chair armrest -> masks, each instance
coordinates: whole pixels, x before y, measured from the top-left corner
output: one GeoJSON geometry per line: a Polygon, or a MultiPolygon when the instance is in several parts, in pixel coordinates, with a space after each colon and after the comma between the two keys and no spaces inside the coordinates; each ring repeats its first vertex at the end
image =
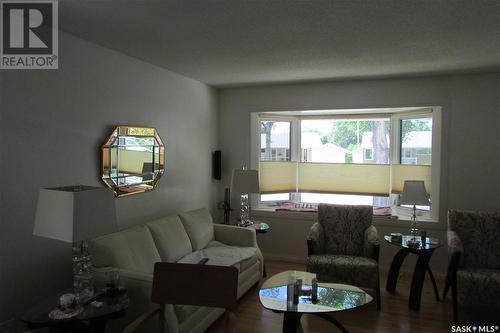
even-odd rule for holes
{"type": "Polygon", "coordinates": [[[161,314],[161,310],[160,308],[156,308],[144,313],[141,315],[126,327],[122,332],[123,333],[132,333],[136,331],[139,326],[152,317],[156,315],[160,315],[161,314]]]}
{"type": "Polygon", "coordinates": [[[464,249],[463,251],[463,246],[462,242],[460,238],[456,232],[452,230],[448,230],[447,233],[448,250],[449,258],[449,271],[456,271],[460,264],[460,260],[463,255],[464,249]]]}
{"type": "Polygon", "coordinates": [[[371,258],[377,261],[378,262],[379,260],[380,244],[379,242],[377,228],[376,230],[375,226],[371,225],[365,230],[364,235],[364,255],[369,258],[371,258]]]}
{"type": "Polygon", "coordinates": [[[251,247],[258,247],[255,230],[247,228],[227,225],[219,224],[214,224],[215,240],[221,242],[225,244],[234,246],[251,247]]]}
{"type": "Polygon", "coordinates": [[[324,252],[324,233],[322,225],[317,222],[312,225],[307,238],[308,254],[308,256],[315,254],[323,254],[324,252]]]}

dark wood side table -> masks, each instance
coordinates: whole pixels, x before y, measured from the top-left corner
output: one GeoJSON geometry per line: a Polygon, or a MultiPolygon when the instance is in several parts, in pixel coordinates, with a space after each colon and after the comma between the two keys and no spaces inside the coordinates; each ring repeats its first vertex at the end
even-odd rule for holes
{"type": "MultiPolygon", "coordinates": [[[[408,307],[419,312],[420,306],[422,289],[426,272],[428,273],[433,285],[436,299],[439,302],[439,295],[435,279],[431,270],[428,264],[433,253],[436,249],[442,246],[440,239],[427,237],[425,244],[418,247],[410,247],[406,244],[412,236],[404,234],[401,241],[393,241],[389,235],[384,236],[385,241],[392,245],[397,246],[401,248],[394,257],[390,267],[386,286],[386,290],[393,293],[396,289],[397,280],[399,275],[401,265],[408,254],[411,253],[417,255],[418,259],[414,269],[411,286],[408,307]]],[[[421,240],[419,236],[417,240],[421,240]]]]}
{"type": "Polygon", "coordinates": [[[27,325],[28,329],[46,328],[50,328],[50,332],[81,332],[104,333],[105,331],[107,320],[123,316],[129,305],[129,298],[126,291],[114,297],[100,296],[96,297],[95,300],[103,303],[101,307],[96,307],[89,304],[84,305],[83,311],[78,315],[74,317],[66,319],[51,319],[48,315],[58,304],[59,295],[50,297],[27,311],[20,319],[27,325]]]}

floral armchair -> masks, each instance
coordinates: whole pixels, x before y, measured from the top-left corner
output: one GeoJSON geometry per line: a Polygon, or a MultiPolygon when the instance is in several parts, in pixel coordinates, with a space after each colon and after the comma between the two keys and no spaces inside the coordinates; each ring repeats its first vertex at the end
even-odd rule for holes
{"type": "Polygon", "coordinates": [[[458,322],[458,307],[470,310],[474,310],[475,316],[483,317],[500,311],[498,300],[500,296],[500,212],[482,212],[451,210],[448,213],[448,230],[447,235],[448,241],[449,265],[443,297],[444,299],[450,286],[452,290],[454,321],[458,322]]]}
{"type": "Polygon", "coordinates": [[[318,208],[318,222],[311,227],[307,241],[308,247],[307,272],[317,273],[318,281],[350,284],[375,290],[377,302],[377,310],[380,310],[379,268],[378,264],[379,254],[379,246],[377,230],[372,224],[373,210],[371,206],[357,206],[320,204],[318,208]]]}

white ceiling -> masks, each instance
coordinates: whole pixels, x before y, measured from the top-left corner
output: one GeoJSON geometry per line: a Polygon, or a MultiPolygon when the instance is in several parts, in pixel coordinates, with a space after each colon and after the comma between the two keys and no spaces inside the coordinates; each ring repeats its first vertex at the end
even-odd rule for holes
{"type": "Polygon", "coordinates": [[[500,0],[303,0],[180,0],[176,1],[130,0],[60,0],[60,28],[85,39],[214,86],[224,86],[318,80],[401,76],[495,70],[500,70],[500,0]]]}

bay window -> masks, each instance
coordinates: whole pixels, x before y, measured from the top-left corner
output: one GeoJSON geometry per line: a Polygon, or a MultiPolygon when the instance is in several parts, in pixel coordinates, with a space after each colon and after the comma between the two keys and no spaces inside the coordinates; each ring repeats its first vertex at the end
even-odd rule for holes
{"type": "Polygon", "coordinates": [[[406,206],[398,206],[398,200],[405,180],[424,180],[426,187],[431,199],[431,205],[420,207],[420,218],[437,219],[437,213],[439,185],[440,108],[436,107],[420,108],[278,112],[265,112],[252,114],[252,153],[252,167],[258,168],[261,187],[261,193],[256,203],[259,207],[275,207],[286,201],[305,203],[367,204],[376,207],[391,207],[394,214],[403,216],[411,214],[406,206]]]}

